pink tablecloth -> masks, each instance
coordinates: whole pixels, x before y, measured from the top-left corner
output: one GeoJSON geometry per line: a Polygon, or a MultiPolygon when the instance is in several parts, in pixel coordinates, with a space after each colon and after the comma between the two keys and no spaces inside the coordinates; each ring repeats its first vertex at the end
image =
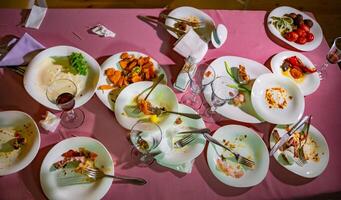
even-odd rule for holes
{"type": "MultiPolygon", "coordinates": [[[[159,166],[155,164],[150,167],[143,168],[130,164],[130,147],[126,137],[127,133],[116,121],[113,113],[102,104],[95,95],[82,109],[86,112],[86,124],[72,133],[76,135],[92,136],[100,141],[107,147],[116,163],[115,168],[116,173],[144,177],[149,183],[143,187],[124,184],[113,184],[105,199],[224,199],[231,197],[238,199],[275,199],[304,197],[341,192],[341,160],[338,155],[341,151],[341,137],[337,131],[340,111],[338,104],[341,100],[339,91],[341,86],[340,71],[336,65],[331,65],[327,79],[323,80],[318,91],[306,98],[306,113],[314,116],[313,123],[324,135],[329,145],[330,153],[330,160],[327,168],[322,175],[314,179],[304,179],[287,171],[280,166],[271,158],[269,171],[264,181],[258,185],[251,188],[240,189],[227,186],[219,182],[210,171],[206,161],[206,150],[197,158],[191,174],[182,174],[159,166]]],[[[22,18],[20,10],[2,10],[0,12],[0,36],[11,35],[21,36],[26,31],[47,47],[58,45],[69,45],[77,47],[87,52],[94,57],[101,63],[106,57],[121,51],[132,50],[141,51],[154,57],[166,70],[172,84],[183,62],[181,57],[172,51],[172,44],[176,41],[167,32],[159,27],[155,28],[139,20],[136,14],[157,16],[161,11],[160,9],[93,9],[89,10],[73,9],[49,9],[45,19],[39,30],[25,29],[18,25],[22,18]],[[112,39],[100,38],[87,32],[88,27],[101,23],[117,33],[116,38],[112,39]]],[[[207,10],[206,12],[218,23],[223,23],[228,27],[229,35],[226,43],[219,49],[209,49],[205,59],[210,60],[225,55],[243,56],[265,64],[275,54],[286,49],[276,43],[265,30],[264,26],[266,11],[237,11],[207,10]]],[[[40,164],[50,148],[59,140],[59,134],[48,134],[42,130],[42,143],[38,155],[30,165],[20,172],[0,178],[0,199],[42,199],[46,198],[42,192],[39,181],[40,164]]],[[[34,101],[25,91],[22,82],[22,77],[7,69],[0,71],[0,110],[21,110],[30,114],[38,121],[46,108],[34,101]]],[[[323,63],[329,47],[324,39],[317,50],[302,53],[319,65],[323,63]]],[[[268,133],[271,125],[264,123],[252,126],[259,131],[265,133],[264,140],[268,141],[268,133]]],[[[219,125],[235,123],[227,120],[218,123],[219,125]]]]}

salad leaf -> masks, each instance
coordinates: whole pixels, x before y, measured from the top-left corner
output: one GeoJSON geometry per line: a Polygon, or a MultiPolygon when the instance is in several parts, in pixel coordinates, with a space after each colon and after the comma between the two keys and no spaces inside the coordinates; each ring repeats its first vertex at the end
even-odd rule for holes
{"type": "Polygon", "coordinates": [[[87,75],[88,69],[88,64],[84,57],[81,53],[74,52],[69,56],[68,56],[71,66],[75,69],[78,74],[83,75],[87,75]]]}
{"type": "Polygon", "coordinates": [[[228,87],[234,88],[240,90],[238,91],[242,91],[250,93],[252,92],[247,88],[245,87],[241,84],[240,84],[238,80],[234,75],[231,68],[228,63],[227,61],[224,61],[226,71],[228,74],[236,84],[237,85],[228,85],[228,87]]]}

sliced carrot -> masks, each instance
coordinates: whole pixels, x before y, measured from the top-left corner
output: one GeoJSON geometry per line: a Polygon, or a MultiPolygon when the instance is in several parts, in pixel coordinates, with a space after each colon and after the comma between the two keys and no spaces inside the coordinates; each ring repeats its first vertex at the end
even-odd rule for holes
{"type": "Polygon", "coordinates": [[[132,82],[135,82],[133,83],[137,82],[142,81],[141,77],[138,75],[136,75],[132,77],[132,82]]]}
{"type": "Polygon", "coordinates": [[[145,58],[141,56],[138,60],[138,65],[141,66],[145,63],[144,59],[145,58]]]}
{"type": "Polygon", "coordinates": [[[148,68],[153,67],[153,63],[152,62],[148,62],[141,67],[143,68],[148,68]]]}
{"type": "Polygon", "coordinates": [[[114,68],[109,68],[105,70],[105,74],[106,76],[110,76],[114,74],[115,70],[114,68]]]}
{"type": "Polygon", "coordinates": [[[116,85],[117,85],[117,83],[119,80],[121,76],[121,71],[117,71],[119,70],[115,71],[113,77],[112,75],[112,79],[110,79],[113,84],[116,85]]]}
{"type": "Polygon", "coordinates": [[[100,90],[107,90],[112,89],[115,87],[111,85],[102,85],[97,88],[100,90]]]}
{"type": "Polygon", "coordinates": [[[130,70],[130,71],[137,65],[137,61],[135,60],[131,62],[130,62],[128,66],[128,70],[130,70]]]}
{"type": "Polygon", "coordinates": [[[129,56],[130,55],[126,52],[125,52],[121,54],[120,57],[122,59],[128,58],[129,56]]]}
{"type": "Polygon", "coordinates": [[[126,60],[123,60],[119,61],[119,63],[122,69],[125,69],[128,65],[128,61],[126,60]]]}
{"type": "Polygon", "coordinates": [[[125,77],[123,76],[121,76],[117,84],[118,87],[122,87],[123,83],[125,77]]]}

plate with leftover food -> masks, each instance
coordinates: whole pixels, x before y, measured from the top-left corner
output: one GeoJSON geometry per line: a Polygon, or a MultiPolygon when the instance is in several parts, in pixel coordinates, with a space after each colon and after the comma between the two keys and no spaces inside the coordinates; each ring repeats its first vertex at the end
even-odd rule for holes
{"type": "MultiPolygon", "coordinates": [[[[307,129],[302,128],[295,132],[287,141],[287,142],[274,153],[274,157],[279,164],[290,171],[296,174],[306,178],[313,178],[319,176],[326,168],[328,164],[329,158],[329,149],[326,141],[324,137],[321,132],[312,125],[310,125],[309,132],[306,131],[307,129]]],[[[272,148],[280,139],[286,132],[290,130],[291,126],[287,125],[277,125],[273,130],[270,137],[270,147],[272,148]]]]}
{"type": "Polygon", "coordinates": [[[298,86],[302,92],[304,96],[310,95],[317,90],[320,84],[320,79],[316,68],[314,65],[307,57],[300,53],[292,51],[284,51],[275,55],[271,60],[271,68],[273,73],[281,75],[289,78],[295,82],[298,86]]]}
{"type": "MultiPolygon", "coordinates": [[[[165,24],[169,26],[187,32],[191,27],[204,41],[208,41],[207,42],[211,40],[211,34],[215,29],[215,24],[212,18],[204,12],[198,9],[191,7],[183,6],[185,7],[179,7],[171,11],[168,15],[168,16],[183,20],[185,20],[191,23],[185,23],[181,21],[176,20],[169,18],[165,19],[165,24]]],[[[177,34],[169,30],[168,31],[169,33],[177,39],[181,37],[181,35],[177,35],[177,34]]]]}
{"type": "Polygon", "coordinates": [[[322,29],[318,23],[314,19],[303,12],[291,7],[285,6],[281,6],[271,11],[267,19],[267,25],[271,33],[278,38],[293,47],[299,50],[304,51],[311,51],[317,48],[321,44],[323,37],[322,29]]]}
{"type": "Polygon", "coordinates": [[[260,76],[256,79],[252,88],[251,97],[252,104],[255,110],[264,120],[274,124],[290,124],[295,122],[299,120],[303,114],[305,106],[304,97],[301,91],[295,83],[288,78],[275,74],[264,74],[260,76]]]}
{"type": "Polygon", "coordinates": [[[117,97],[122,90],[127,86],[133,83],[141,81],[152,81],[157,79],[160,74],[165,74],[164,79],[161,83],[167,84],[167,78],[165,72],[156,60],[145,54],[139,52],[133,51],[127,51],[118,53],[108,58],[101,66],[101,72],[98,87],[96,91],[96,94],[99,98],[110,110],[115,111],[115,104],[117,97]]]}
{"type": "Polygon", "coordinates": [[[225,149],[212,143],[209,143],[207,153],[207,158],[210,170],[216,177],[220,181],[227,185],[235,187],[250,187],[259,184],[265,177],[268,171],[269,165],[269,154],[266,145],[260,136],[253,130],[244,126],[236,125],[227,125],[220,128],[213,134],[213,138],[226,146],[234,152],[255,162],[255,166],[252,168],[247,167],[237,162],[235,156],[225,149]]]}
{"type": "Polygon", "coordinates": [[[38,102],[48,108],[58,110],[62,110],[57,105],[49,101],[46,95],[46,89],[53,81],[61,79],[67,79],[72,81],[77,87],[77,93],[75,99],[75,108],[79,107],[86,103],[92,97],[95,92],[99,78],[100,72],[100,67],[95,59],[85,52],[77,48],[69,46],[56,46],[44,50],[34,57],[28,66],[24,75],[24,86],[27,92],[38,102]]]}
{"type": "Polygon", "coordinates": [[[14,173],[20,171],[32,162],[38,152],[40,145],[40,133],[38,128],[36,124],[32,118],[27,114],[23,112],[19,111],[2,111],[0,114],[0,176],[2,176],[14,173]]]}
{"type": "Polygon", "coordinates": [[[115,112],[116,120],[125,128],[130,130],[135,123],[140,120],[149,120],[153,122],[158,124],[162,128],[166,128],[172,125],[176,118],[176,115],[167,113],[166,111],[178,111],[178,102],[175,94],[172,89],[167,86],[163,84],[158,84],[155,88],[150,94],[146,100],[144,100],[149,90],[142,92],[146,89],[152,86],[153,82],[149,81],[141,81],[129,85],[123,90],[121,91],[116,100],[115,112]]]}
{"type": "MultiPolygon", "coordinates": [[[[195,129],[201,129],[206,128],[204,121],[201,119],[196,120],[181,116],[177,116],[175,120],[171,125],[164,133],[163,139],[165,140],[161,142],[161,145],[166,145],[171,148],[163,148],[170,150],[164,152],[160,154],[155,157],[156,161],[160,164],[171,165],[179,165],[192,160],[199,156],[204,149],[206,141],[202,134],[192,134],[196,139],[187,145],[181,148],[177,148],[174,143],[179,140],[183,138],[188,136],[190,134],[176,134],[183,131],[187,131],[195,129]]],[[[179,104],[178,110],[179,112],[188,113],[199,114],[195,110],[183,104],[179,104]]]]}
{"type": "Polygon", "coordinates": [[[45,195],[50,199],[101,199],[107,193],[110,188],[113,180],[109,178],[103,178],[95,181],[84,174],[84,170],[87,168],[100,170],[107,174],[114,175],[114,165],[110,154],[104,146],[98,141],[92,138],[86,137],[73,137],[64,140],[55,145],[47,154],[42,163],[40,173],[40,182],[45,195]]]}
{"type": "MultiPolygon", "coordinates": [[[[214,71],[216,77],[222,76],[226,76],[230,78],[235,84],[231,84],[227,86],[232,88],[237,89],[238,93],[233,99],[227,101],[223,106],[217,107],[216,112],[225,117],[238,121],[250,123],[261,123],[263,120],[255,111],[252,105],[250,96],[253,83],[256,78],[262,74],[271,73],[271,71],[263,65],[253,60],[245,58],[233,56],[224,56],[214,60],[210,65],[214,71]]],[[[212,106],[211,98],[212,94],[212,84],[206,86],[203,91],[206,101],[212,106]]],[[[204,84],[205,77],[203,80],[203,86],[204,84]]],[[[206,73],[203,74],[206,76],[206,73]]]]}

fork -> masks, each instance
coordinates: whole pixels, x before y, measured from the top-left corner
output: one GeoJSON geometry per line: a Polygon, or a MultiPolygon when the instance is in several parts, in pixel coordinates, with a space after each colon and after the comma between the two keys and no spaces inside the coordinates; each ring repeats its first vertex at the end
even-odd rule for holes
{"type": "Polygon", "coordinates": [[[190,21],[174,17],[167,15],[162,13],[161,15],[160,13],[160,17],[164,18],[164,19],[168,18],[172,19],[176,21],[182,22],[190,26],[195,27],[203,27],[206,25],[202,22],[197,22],[199,23],[194,22],[190,22],[190,21]]]}
{"type": "Polygon", "coordinates": [[[185,137],[175,142],[174,141],[174,146],[177,148],[182,148],[190,143],[196,139],[197,138],[192,135],[189,135],[185,137]]]}
{"type": "Polygon", "coordinates": [[[254,168],[255,166],[255,162],[237,153],[236,153],[226,146],[222,144],[217,140],[215,139],[210,135],[206,133],[203,134],[206,139],[211,142],[218,145],[219,146],[227,150],[232,153],[235,157],[237,161],[237,162],[250,168],[254,168]]]}
{"type": "Polygon", "coordinates": [[[118,179],[127,182],[137,185],[143,185],[147,183],[147,181],[141,178],[130,177],[122,176],[110,175],[106,174],[102,171],[98,169],[89,168],[85,168],[87,169],[83,170],[84,175],[85,175],[92,179],[97,180],[101,179],[105,177],[113,178],[114,179],[118,179]]]}

